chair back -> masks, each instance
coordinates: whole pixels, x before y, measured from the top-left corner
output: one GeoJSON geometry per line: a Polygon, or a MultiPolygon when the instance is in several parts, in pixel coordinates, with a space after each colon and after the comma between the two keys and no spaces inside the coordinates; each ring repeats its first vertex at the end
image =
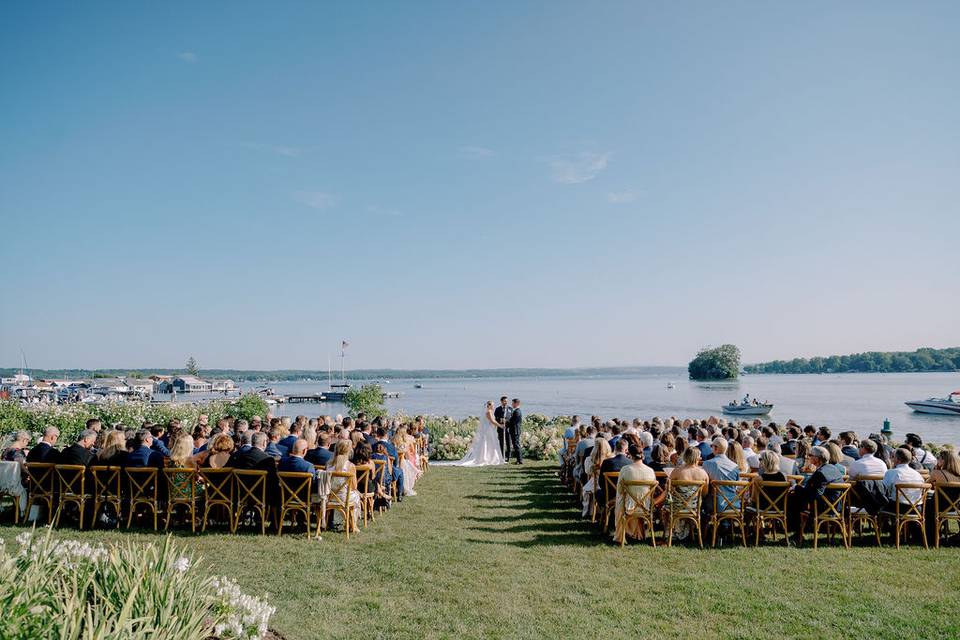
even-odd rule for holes
{"type": "Polygon", "coordinates": [[[909,520],[923,523],[925,514],[926,494],[933,486],[927,483],[895,483],[896,516],[898,520],[909,520]]]}
{"type": "Polygon", "coordinates": [[[282,508],[298,507],[305,508],[309,508],[311,502],[311,497],[313,474],[308,472],[277,472],[278,480],[280,489],[281,503],[282,508]]]}
{"type": "Polygon", "coordinates": [[[639,514],[648,515],[652,513],[654,495],[660,484],[655,480],[624,480],[619,482],[624,497],[630,501],[624,500],[624,513],[629,515],[632,514],[639,514]],[[633,502],[632,506],[629,502],[633,502]]]}
{"type": "Polygon", "coordinates": [[[755,483],[756,491],[754,499],[757,513],[763,516],[770,516],[782,518],[786,517],[789,490],[792,485],[788,480],[783,482],[775,481],[760,481],[755,483]]]}
{"type": "Polygon", "coordinates": [[[83,465],[56,465],[55,468],[58,481],[58,487],[61,498],[69,498],[84,497],[86,494],[86,486],[85,481],[86,477],[87,467],[83,465]]]}
{"type": "Polygon", "coordinates": [[[381,484],[384,484],[387,477],[388,469],[388,460],[374,459],[372,461],[374,470],[373,475],[375,481],[381,484]]]}
{"type": "Polygon", "coordinates": [[[671,480],[668,485],[669,512],[673,517],[686,516],[699,517],[702,505],[703,487],[707,481],[703,480],[671,480]]]}
{"type": "Polygon", "coordinates": [[[51,463],[28,462],[23,465],[26,470],[30,493],[36,496],[42,496],[49,497],[53,495],[55,490],[55,464],[51,463]]]}
{"type": "Polygon", "coordinates": [[[233,472],[233,468],[201,468],[198,473],[200,478],[204,484],[204,489],[205,499],[208,505],[217,504],[230,507],[233,503],[234,491],[233,472]]]}
{"type": "Polygon", "coordinates": [[[173,503],[190,502],[194,502],[197,496],[196,487],[197,472],[194,468],[176,467],[171,467],[163,470],[168,492],[167,499],[173,503]]]}
{"type": "Polygon", "coordinates": [[[731,514],[738,513],[742,515],[748,496],[751,484],[749,480],[726,480],[722,481],[712,481],[711,486],[713,490],[713,502],[714,514],[731,514]]]}
{"type": "Polygon", "coordinates": [[[106,466],[97,465],[89,467],[90,474],[93,482],[93,493],[98,500],[119,499],[121,495],[121,468],[116,466],[106,466]]]}
{"type": "Polygon", "coordinates": [[[238,506],[244,505],[255,506],[262,508],[266,508],[266,498],[267,480],[268,472],[264,470],[253,470],[233,469],[233,475],[236,481],[236,496],[238,506]]]}
{"type": "Polygon", "coordinates": [[[608,472],[603,473],[604,493],[607,503],[611,505],[615,503],[617,491],[617,485],[620,473],[618,471],[608,472]]]}
{"type": "Polygon", "coordinates": [[[934,501],[935,515],[937,518],[960,519],[960,482],[939,482],[934,485],[934,501]]]}
{"type": "Polygon", "coordinates": [[[840,482],[834,482],[826,485],[825,491],[816,501],[814,507],[815,517],[823,520],[840,521],[845,518],[847,498],[852,486],[850,483],[840,482]]]}
{"type": "Polygon", "coordinates": [[[352,472],[338,471],[330,471],[330,486],[327,500],[328,508],[347,508],[351,503],[351,492],[350,481],[354,476],[352,472]],[[344,491],[343,495],[339,494],[342,489],[344,491]]]}
{"type": "Polygon", "coordinates": [[[577,445],[577,441],[574,437],[566,440],[566,446],[567,456],[571,456],[575,453],[577,445]]]}
{"type": "Polygon", "coordinates": [[[132,501],[143,501],[156,502],[157,498],[157,469],[152,467],[125,468],[130,497],[132,501]]]}
{"type": "Polygon", "coordinates": [[[370,486],[374,473],[375,466],[369,463],[368,464],[356,466],[357,480],[357,491],[363,495],[372,494],[372,490],[370,486]]]}

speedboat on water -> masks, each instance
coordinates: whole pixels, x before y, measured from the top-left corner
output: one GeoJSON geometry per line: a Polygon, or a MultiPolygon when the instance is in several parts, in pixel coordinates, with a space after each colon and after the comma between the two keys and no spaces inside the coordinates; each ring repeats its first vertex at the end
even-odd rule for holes
{"type": "Polygon", "coordinates": [[[954,398],[960,398],[960,390],[951,393],[945,398],[930,398],[926,400],[908,401],[904,403],[918,413],[923,413],[945,415],[960,415],[960,402],[954,398]]]}
{"type": "Polygon", "coordinates": [[[732,402],[721,407],[722,413],[733,415],[756,416],[767,415],[773,408],[773,404],[761,403],[754,404],[752,403],[745,404],[732,402]]]}

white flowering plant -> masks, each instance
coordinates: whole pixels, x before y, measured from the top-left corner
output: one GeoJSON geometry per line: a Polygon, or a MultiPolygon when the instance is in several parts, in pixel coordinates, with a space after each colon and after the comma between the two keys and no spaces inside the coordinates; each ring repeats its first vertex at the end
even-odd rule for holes
{"type": "Polygon", "coordinates": [[[109,546],[55,538],[48,529],[42,536],[28,531],[17,536],[15,552],[0,544],[0,638],[15,640],[42,638],[96,638],[106,640],[206,640],[214,637],[223,640],[259,640],[265,636],[274,609],[263,599],[244,594],[236,584],[225,578],[212,577],[196,570],[201,562],[180,549],[168,537],[162,545],[127,542],[109,546]]]}
{"type": "MultiPolygon", "coordinates": [[[[431,434],[431,442],[433,446],[432,458],[439,460],[454,460],[462,458],[470,446],[479,422],[479,417],[470,417],[460,420],[445,416],[427,416],[424,421],[431,434]]],[[[524,456],[531,459],[550,459],[555,458],[563,446],[562,434],[570,420],[563,416],[551,418],[541,414],[530,414],[525,416],[520,441],[524,456]]]]}

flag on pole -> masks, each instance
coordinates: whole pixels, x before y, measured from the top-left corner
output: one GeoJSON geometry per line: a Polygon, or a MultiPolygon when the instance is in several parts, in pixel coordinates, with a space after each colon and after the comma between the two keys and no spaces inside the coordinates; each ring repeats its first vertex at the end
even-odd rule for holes
{"type": "Polygon", "coordinates": [[[343,339],[341,347],[342,349],[346,349],[349,345],[350,344],[348,341],[344,340],[343,339]]]}

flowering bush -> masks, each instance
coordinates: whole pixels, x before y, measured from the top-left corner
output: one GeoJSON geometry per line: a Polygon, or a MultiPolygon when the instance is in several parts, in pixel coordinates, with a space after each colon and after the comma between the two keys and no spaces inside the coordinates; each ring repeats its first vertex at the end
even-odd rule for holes
{"type": "Polygon", "coordinates": [[[95,638],[108,640],[203,640],[214,636],[226,640],[258,640],[266,634],[268,621],[275,610],[262,600],[243,594],[235,584],[224,578],[215,578],[193,571],[198,564],[190,554],[184,555],[168,538],[161,546],[128,542],[110,547],[71,540],[57,540],[49,530],[43,537],[26,532],[17,536],[17,552],[9,552],[0,541],[0,600],[4,613],[0,618],[0,638],[15,640],[42,638],[95,638]]]}
{"type": "MultiPolygon", "coordinates": [[[[439,460],[455,460],[463,457],[470,445],[479,422],[479,418],[474,417],[458,420],[445,416],[425,416],[426,427],[430,430],[433,449],[433,458],[439,460]]],[[[525,415],[520,438],[524,456],[533,459],[548,459],[556,457],[563,445],[562,434],[570,420],[562,416],[551,418],[541,414],[525,415]]]]}

